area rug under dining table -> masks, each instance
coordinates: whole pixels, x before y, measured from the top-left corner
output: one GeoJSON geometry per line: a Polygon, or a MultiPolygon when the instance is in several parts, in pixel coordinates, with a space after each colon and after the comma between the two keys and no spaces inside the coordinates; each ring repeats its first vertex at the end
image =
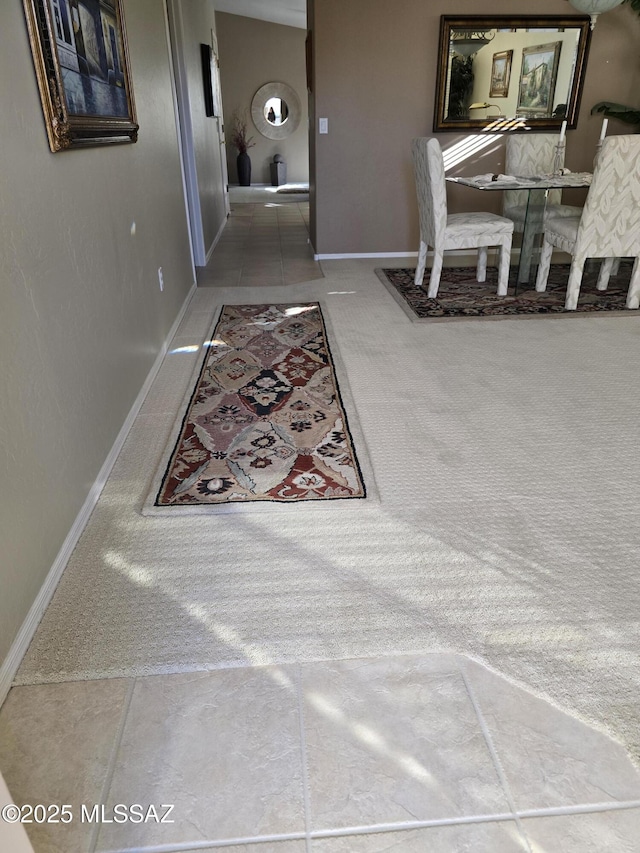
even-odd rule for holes
{"type": "Polygon", "coordinates": [[[537,293],[533,284],[515,284],[517,266],[512,268],[507,296],[497,296],[497,271],[494,267],[487,270],[487,281],[480,283],[475,278],[475,267],[452,267],[443,269],[437,297],[433,300],[427,296],[429,270],[426,271],[423,287],[417,287],[414,283],[415,268],[392,268],[375,270],[380,279],[409,316],[415,321],[449,320],[467,318],[499,319],[507,317],[572,316],[603,312],[610,313],[621,312],[630,314],[625,305],[632,264],[628,261],[622,261],[617,276],[611,276],[607,291],[597,291],[596,286],[599,264],[588,265],[585,270],[576,312],[567,312],[564,307],[570,264],[551,264],[546,291],[537,293]]]}

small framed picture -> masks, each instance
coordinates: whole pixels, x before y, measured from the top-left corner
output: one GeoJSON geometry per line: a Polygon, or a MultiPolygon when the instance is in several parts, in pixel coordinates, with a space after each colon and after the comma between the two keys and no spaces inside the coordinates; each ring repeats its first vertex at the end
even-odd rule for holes
{"type": "Polygon", "coordinates": [[[507,50],[493,54],[489,97],[495,98],[508,97],[513,54],[513,50],[507,50]]]}

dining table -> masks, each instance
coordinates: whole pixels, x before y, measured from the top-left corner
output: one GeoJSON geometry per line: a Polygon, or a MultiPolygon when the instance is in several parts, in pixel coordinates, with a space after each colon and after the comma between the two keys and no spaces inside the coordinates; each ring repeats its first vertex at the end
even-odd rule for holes
{"type": "Polygon", "coordinates": [[[541,239],[543,231],[544,217],[549,189],[566,189],[587,188],[591,185],[592,173],[564,171],[560,174],[544,174],[528,176],[493,175],[487,174],[468,177],[460,176],[447,176],[447,181],[485,192],[495,192],[509,190],[528,190],[523,233],[516,280],[516,292],[519,285],[528,283],[538,264],[541,239]]]}

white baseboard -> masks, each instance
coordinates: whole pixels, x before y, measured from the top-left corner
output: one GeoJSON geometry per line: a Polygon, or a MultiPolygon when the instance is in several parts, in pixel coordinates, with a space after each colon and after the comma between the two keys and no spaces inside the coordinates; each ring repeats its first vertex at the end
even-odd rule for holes
{"type": "Polygon", "coordinates": [[[3,703],[10,689],[16,673],[58,584],[69,559],[88,521],[132,426],[159,370],[164,357],[196,290],[194,282],[155,360],[153,365],[122,426],[66,538],[51,567],[43,584],[6,657],[0,666],[0,705],[3,703]]]}
{"type": "Polygon", "coordinates": [[[350,259],[384,258],[407,257],[417,257],[419,252],[394,252],[392,253],[352,253],[330,254],[314,254],[314,260],[318,261],[323,260],[350,259]]]}
{"type": "MultiPolygon", "coordinates": [[[[0,849],[12,853],[34,853],[34,849],[30,842],[23,825],[19,822],[11,823],[4,819],[0,819],[0,849]]],[[[0,806],[4,806],[11,803],[16,804],[10,793],[2,776],[0,774],[0,806]]]]}
{"type": "MultiPolygon", "coordinates": [[[[330,260],[353,259],[418,258],[418,252],[390,252],[388,253],[355,253],[333,254],[314,254],[315,261],[330,260]]],[[[454,266],[463,264],[475,266],[477,259],[477,252],[473,249],[468,252],[447,252],[444,257],[444,266],[454,266]]],[[[433,252],[429,252],[427,258],[433,258],[433,252]]],[[[490,259],[492,250],[490,248],[489,253],[490,259]]],[[[513,250],[512,254],[517,252],[519,250],[513,250]]]]}
{"type": "MultiPolygon", "coordinates": [[[[318,253],[313,253],[314,260],[318,261],[327,260],[360,259],[395,258],[412,258],[418,256],[418,252],[358,253],[318,253]]],[[[464,252],[447,252],[444,256],[444,266],[449,267],[463,264],[475,266],[477,259],[477,253],[474,249],[464,252]]],[[[497,250],[490,248],[488,256],[491,265],[495,265],[497,261],[497,250]]],[[[520,247],[513,247],[511,252],[512,262],[520,257],[520,247]]],[[[433,252],[429,251],[427,257],[428,259],[433,257],[433,252]]]]}

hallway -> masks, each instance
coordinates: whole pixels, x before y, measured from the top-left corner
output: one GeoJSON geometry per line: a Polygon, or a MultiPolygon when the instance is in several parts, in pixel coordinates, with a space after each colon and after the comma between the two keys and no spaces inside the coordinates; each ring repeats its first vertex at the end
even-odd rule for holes
{"type": "MultiPolygon", "coordinates": [[[[406,317],[376,277],[374,260],[313,261],[307,238],[308,203],[233,203],[230,219],[170,349],[0,713],[0,768],[17,803],[72,804],[72,823],[27,825],[36,853],[227,851],[231,853],[465,853],[635,853],[640,835],[640,773],[605,729],[610,722],[632,742],[636,717],[613,716],[633,690],[638,661],[624,645],[630,624],[614,622],[632,591],[623,582],[635,559],[625,543],[635,505],[633,475],[623,502],[614,503],[625,474],[613,467],[608,474],[594,462],[605,424],[635,418],[637,398],[609,396],[607,412],[594,408],[577,449],[567,445],[564,427],[570,412],[545,412],[546,457],[540,461],[537,431],[526,432],[554,382],[585,400],[596,400],[613,385],[605,364],[580,374],[575,368],[597,344],[613,355],[638,330],[634,318],[590,318],[575,322],[516,321],[415,324],[406,317]],[[365,435],[358,452],[370,460],[373,498],[366,507],[242,513],[145,519],[139,512],[220,303],[320,301],[329,323],[349,415],[365,435]],[[139,804],[146,819],[112,820],[114,804],[139,804]],[[82,818],[97,804],[105,807],[105,822],[82,818]],[[568,476],[582,465],[579,497],[568,476]],[[599,719],[599,730],[578,719],[599,719]]],[[[618,381],[629,388],[636,368],[620,364],[618,381]]]]}
{"type": "Polygon", "coordinates": [[[214,252],[214,256],[209,266],[198,270],[198,287],[260,287],[295,284],[323,277],[321,267],[313,259],[308,230],[309,200],[299,203],[293,200],[295,196],[286,196],[255,187],[247,188],[253,192],[242,192],[245,188],[230,187],[231,214],[214,252]],[[258,203],[245,200],[265,196],[269,200],[258,203]]]}

